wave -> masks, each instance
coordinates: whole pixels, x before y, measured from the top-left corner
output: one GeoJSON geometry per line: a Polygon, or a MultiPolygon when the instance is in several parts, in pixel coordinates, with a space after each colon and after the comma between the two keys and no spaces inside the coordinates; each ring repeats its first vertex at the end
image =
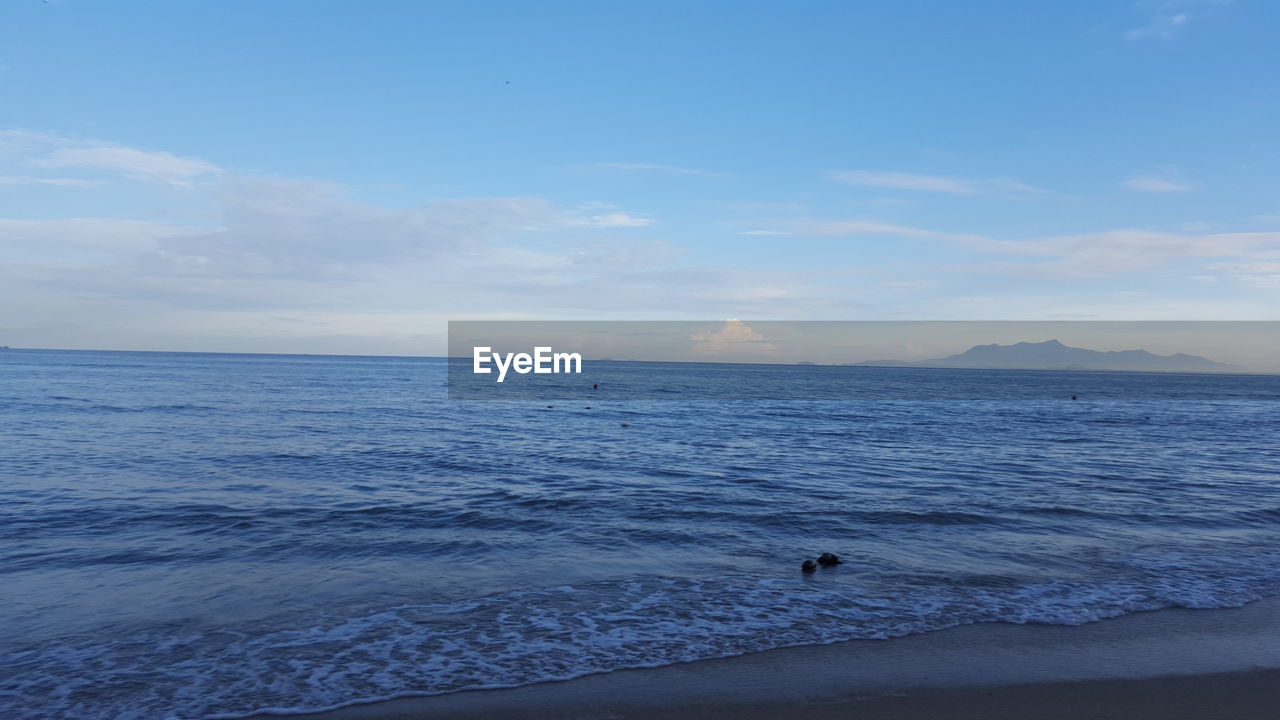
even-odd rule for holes
{"type": "Polygon", "coordinates": [[[1143,576],[1103,583],[1059,582],[1024,584],[982,576],[921,584],[906,595],[877,594],[838,578],[842,572],[803,578],[640,578],[624,581],[508,592],[460,602],[397,606],[347,617],[325,617],[311,625],[190,632],[189,626],[155,627],[107,643],[80,636],[0,656],[0,702],[13,720],[59,717],[67,720],[235,718],[261,713],[303,713],[396,697],[516,686],[611,671],[738,655],[782,647],[896,637],[980,622],[1080,624],[1129,613],[1175,607],[1200,608],[1236,607],[1280,592],[1280,553],[1250,560],[1247,573],[1241,558],[1195,558],[1179,555],[1135,555],[1128,560],[1143,576]]]}

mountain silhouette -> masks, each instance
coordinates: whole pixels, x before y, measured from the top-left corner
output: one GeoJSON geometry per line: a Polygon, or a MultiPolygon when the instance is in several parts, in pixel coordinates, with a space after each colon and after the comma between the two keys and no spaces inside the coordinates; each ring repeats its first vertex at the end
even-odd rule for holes
{"type": "Polygon", "coordinates": [[[1167,372],[1230,372],[1241,368],[1198,356],[1181,353],[1170,355],[1158,355],[1145,350],[1101,351],[1068,346],[1054,339],[1038,343],[1022,342],[1011,345],[988,344],[975,346],[964,352],[941,358],[912,362],[897,360],[882,360],[853,363],[858,366],[916,367],[990,369],[1091,370],[1167,372]]]}

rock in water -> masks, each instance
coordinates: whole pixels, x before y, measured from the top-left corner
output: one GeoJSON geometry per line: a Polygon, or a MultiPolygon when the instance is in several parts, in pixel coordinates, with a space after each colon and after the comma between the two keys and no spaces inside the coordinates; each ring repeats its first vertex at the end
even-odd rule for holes
{"type": "Polygon", "coordinates": [[[812,573],[816,571],[817,567],[817,563],[811,559],[806,559],[802,564],[802,572],[807,573],[812,573]]]}
{"type": "Polygon", "coordinates": [[[832,553],[823,553],[817,560],[818,564],[824,567],[832,567],[841,564],[841,562],[838,556],[832,553]]]}

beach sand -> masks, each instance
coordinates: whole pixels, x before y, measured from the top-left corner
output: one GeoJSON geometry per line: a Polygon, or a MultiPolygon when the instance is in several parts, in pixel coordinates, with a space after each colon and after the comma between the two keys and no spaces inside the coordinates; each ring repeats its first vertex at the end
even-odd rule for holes
{"type": "Polygon", "coordinates": [[[782,718],[864,718],[868,719],[967,718],[1113,718],[1174,720],[1195,718],[1280,719],[1280,597],[1233,609],[1201,610],[1176,609],[1134,614],[1075,627],[1046,625],[980,624],[883,641],[868,640],[774,650],[736,657],[594,675],[567,681],[438,696],[404,698],[295,717],[310,720],[481,720],[546,718],[620,720],[695,718],[699,720],[782,718]]]}

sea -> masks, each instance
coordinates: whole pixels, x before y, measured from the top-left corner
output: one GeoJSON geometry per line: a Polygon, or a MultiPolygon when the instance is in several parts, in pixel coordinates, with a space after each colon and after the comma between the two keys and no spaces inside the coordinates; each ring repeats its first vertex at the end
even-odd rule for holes
{"type": "Polygon", "coordinates": [[[1069,626],[1160,608],[1227,608],[1280,594],[1280,376],[956,370],[904,368],[588,363],[581,376],[563,377],[558,399],[449,400],[445,359],[29,350],[0,350],[0,716],[12,720],[191,720],[308,712],[391,698],[506,687],[795,646],[865,639],[880,641],[972,623],[1040,623],[1069,626]],[[753,397],[742,390],[796,382],[825,394],[801,398],[753,397]],[[826,551],[844,563],[804,574],[800,563],[826,551]]]}

